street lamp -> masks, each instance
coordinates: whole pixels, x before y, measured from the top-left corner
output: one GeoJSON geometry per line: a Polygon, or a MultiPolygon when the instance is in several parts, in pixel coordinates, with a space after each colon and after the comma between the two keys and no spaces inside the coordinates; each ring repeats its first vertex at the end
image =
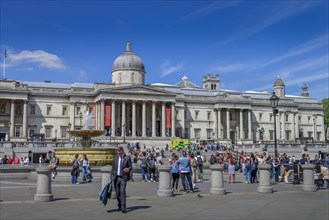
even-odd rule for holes
{"type": "MultiPolygon", "coordinates": [[[[277,146],[277,142],[276,125],[276,115],[278,112],[278,108],[277,110],[279,99],[275,94],[275,92],[273,92],[272,97],[271,95],[270,102],[273,110],[274,120],[274,143],[275,155],[275,159],[276,161],[278,157],[277,146]]],[[[275,181],[278,182],[279,180],[279,176],[277,170],[275,173],[275,181]]]]}

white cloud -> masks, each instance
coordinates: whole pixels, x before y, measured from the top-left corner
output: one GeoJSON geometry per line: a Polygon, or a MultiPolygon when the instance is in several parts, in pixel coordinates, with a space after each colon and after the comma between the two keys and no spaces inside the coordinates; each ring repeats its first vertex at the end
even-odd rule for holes
{"type": "Polygon", "coordinates": [[[269,61],[262,65],[257,67],[257,69],[272,64],[276,63],[280,61],[285,60],[289,58],[298,56],[304,54],[317,48],[322,47],[328,44],[328,35],[324,35],[305,43],[290,51],[285,54],[284,54],[269,61]]]}
{"type": "Polygon", "coordinates": [[[171,61],[167,61],[160,66],[161,70],[162,74],[161,72],[161,77],[164,77],[171,74],[176,72],[176,73],[182,69],[183,65],[181,64],[175,64],[173,65],[169,62],[171,61]]]}
{"type": "MultiPolygon", "coordinates": [[[[217,44],[219,46],[224,45],[228,43],[251,36],[267,28],[272,25],[290,17],[303,11],[315,5],[316,3],[309,1],[311,2],[306,2],[302,1],[304,2],[285,2],[280,7],[280,5],[272,10],[272,9],[266,13],[266,17],[263,18],[265,19],[258,19],[255,23],[247,25],[246,24],[244,28],[240,29],[234,34],[229,37],[223,41],[217,44]]],[[[263,7],[259,7],[258,10],[263,11],[264,9],[263,7]]]]}
{"type": "Polygon", "coordinates": [[[32,67],[23,67],[21,68],[17,68],[17,71],[25,71],[23,72],[28,71],[32,71],[35,69],[32,67]]]}
{"type": "Polygon", "coordinates": [[[8,53],[8,60],[12,63],[18,64],[25,63],[35,63],[41,66],[42,67],[52,69],[64,69],[66,68],[62,61],[63,60],[56,55],[46,52],[42,50],[38,50],[32,51],[24,50],[16,54],[12,53],[8,53]]]}
{"type": "Polygon", "coordinates": [[[216,70],[214,71],[219,71],[220,74],[222,74],[236,72],[244,71],[252,66],[254,66],[254,63],[250,62],[246,63],[236,63],[232,64],[222,65],[221,64],[214,68],[212,68],[216,70]]]}
{"type": "Polygon", "coordinates": [[[79,74],[78,81],[83,82],[87,82],[88,80],[88,74],[85,72],[87,71],[81,70],[80,69],[79,74]]]}

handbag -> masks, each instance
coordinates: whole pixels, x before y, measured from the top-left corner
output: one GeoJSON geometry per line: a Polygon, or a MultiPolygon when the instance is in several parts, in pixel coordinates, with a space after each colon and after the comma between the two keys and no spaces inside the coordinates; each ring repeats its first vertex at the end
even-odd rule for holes
{"type": "Polygon", "coordinates": [[[111,182],[107,184],[106,184],[104,188],[102,190],[99,195],[100,196],[100,200],[103,204],[105,207],[107,204],[107,202],[110,197],[111,199],[112,189],[112,182],[111,182]]]}

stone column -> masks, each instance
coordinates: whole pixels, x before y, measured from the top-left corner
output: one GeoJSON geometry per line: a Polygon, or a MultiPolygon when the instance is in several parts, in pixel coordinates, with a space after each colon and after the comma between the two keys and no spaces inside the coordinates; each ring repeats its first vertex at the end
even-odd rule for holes
{"type": "Polygon", "coordinates": [[[292,113],[292,117],[291,128],[291,135],[292,133],[291,138],[294,142],[296,137],[295,128],[295,117],[294,113],[292,113]]]}
{"type": "Polygon", "coordinates": [[[103,99],[101,99],[101,110],[100,108],[101,112],[100,125],[100,130],[104,130],[105,129],[104,126],[105,122],[104,124],[105,114],[105,100],[103,99]]]}
{"type": "Polygon", "coordinates": [[[230,139],[230,122],[229,113],[230,109],[227,108],[226,111],[226,129],[227,127],[226,132],[226,137],[227,135],[226,139],[230,139]]]}
{"type": "Polygon", "coordinates": [[[303,166],[302,164],[303,174],[303,180],[302,191],[315,192],[317,189],[314,180],[314,171],[315,165],[311,164],[304,164],[303,166]]]}
{"type": "Polygon", "coordinates": [[[297,112],[295,115],[295,123],[296,121],[295,130],[296,138],[299,138],[299,118],[297,112]]]}
{"type": "Polygon", "coordinates": [[[136,137],[136,101],[133,100],[132,103],[132,136],[135,137],[136,137]]]}
{"type": "Polygon", "coordinates": [[[224,169],[224,165],[216,164],[212,165],[210,165],[211,173],[211,183],[210,194],[221,195],[225,195],[226,193],[226,191],[224,187],[223,173],[224,169]]]}
{"type": "Polygon", "coordinates": [[[51,192],[51,179],[50,174],[51,170],[50,168],[46,166],[47,167],[38,167],[37,166],[36,171],[38,175],[37,180],[37,192],[34,196],[34,200],[37,201],[43,202],[52,201],[53,199],[53,195],[51,192]]]}
{"type": "Polygon", "coordinates": [[[313,120],[313,137],[314,141],[318,141],[320,140],[317,140],[317,136],[316,121],[316,115],[314,115],[312,116],[313,120]]]}
{"type": "Polygon", "coordinates": [[[172,130],[171,135],[171,137],[176,137],[175,132],[175,121],[176,119],[175,114],[176,116],[175,111],[175,102],[172,102],[171,107],[171,123],[172,121],[171,125],[172,129],[170,130],[172,130]]]}
{"type": "Polygon", "coordinates": [[[152,137],[156,137],[156,102],[154,101],[152,101],[152,137]]]}
{"type": "Polygon", "coordinates": [[[251,134],[252,134],[251,129],[252,129],[252,125],[251,122],[252,124],[251,117],[251,110],[249,110],[248,113],[248,139],[252,139],[251,134]]]}
{"type": "Polygon", "coordinates": [[[116,118],[115,111],[115,105],[116,107],[115,102],[115,100],[111,100],[111,135],[114,136],[115,136],[115,129],[116,131],[115,122],[115,116],[116,118]]]}
{"type": "Polygon", "coordinates": [[[217,115],[218,113],[218,139],[222,139],[222,135],[221,130],[222,132],[221,119],[221,108],[218,108],[217,115]]]}
{"type": "Polygon", "coordinates": [[[15,113],[15,101],[13,98],[11,101],[11,108],[10,121],[11,125],[10,123],[10,138],[13,137],[14,137],[15,132],[14,134],[15,120],[14,121],[15,113]]]}
{"type": "Polygon", "coordinates": [[[159,171],[159,188],[157,192],[157,195],[161,197],[172,197],[173,195],[173,193],[171,189],[170,178],[171,180],[171,166],[166,165],[162,165],[158,167],[159,171]]]}
{"type": "Polygon", "coordinates": [[[239,116],[240,122],[240,140],[243,140],[244,139],[243,132],[243,109],[240,109],[240,118],[239,116]]]}
{"type": "MultiPolygon", "coordinates": [[[[101,167],[101,169],[100,169],[102,174],[101,185],[101,191],[106,185],[107,184],[111,182],[111,176],[112,166],[108,165],[106,166],[101,167]]],[[[112,185],[113,189],[112,187],[112,194],[111,198],[116,199],[115,191],[114,189],[114,185],[112,185]]]]}
{"type": "Polygon", "coordinates": [[[75,128],[75,104],[74,102],[70,102],[70,116],[69,120],[71,125],[71,128],[69,129],[74,130],[75,128]]]}
{"type": "Polygon", "coordinates": [[[214,109],[214,131],[215,135],[214,139],[218,140],[218,115],[216,111],[216,109],[214,109]]]}
{"type": "Polygon", "coordinates": [[[181,109],[181,114],[182,112],[181,117],[181,137],[183,138],[187,138],[185,135],[185,107],[184,105],[181,109]]]}
{"type": "Polygon", "coordinates": [[[286,131],[285,126],[285,112],[282,112],[281,115],[282,128],[281,133],[281,139],[283,140],[287,139],[285,137],[285,129],[286,131]]]}
{"type": "Polygon", "coordinates": [[[165,135],[166,133],[166,129],[165,125],[166,121],[165,108],[165,102],[162,102],[162,114],[161,127],[162,125],[161,130],[161,136],[163,137],[167,136],[165,135]]]}
{"type": "Polygon", "coordinates": [[[142,137],[146,137],[146,101],[143,101],[142,104],[142,137]]]}
{"type": "Polygon", "coordinates": [[[25,138],[27,137],[26,133],[27,135],[27,100],[23,100],[23,129],[22,127],[23,131],[22,137],[25,138]]]}
{"type": "Polygon", "coordinates": [[[267,164],[261,164],[258,166],[259,172],[259,184],[257,190],[260,193],[271,193],[273,192],[273,188],[271,186],[271,165],[267,164]]]}
{"type": "Polygon", "coordinates": [[[126,126],[126,101],[124,100],[122,100],[122,118],[121,123],[122,121],[121,130],[122,130],[121,135],[123,137],[125,136],[126,128],[127,124],[126,126]]]}

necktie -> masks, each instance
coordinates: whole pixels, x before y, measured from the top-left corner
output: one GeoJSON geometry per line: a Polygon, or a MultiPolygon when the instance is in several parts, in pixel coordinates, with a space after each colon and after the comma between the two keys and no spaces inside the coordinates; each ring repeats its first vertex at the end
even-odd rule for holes
{"type": "Polygon", "coordinates": [[[121,176],[122,176],[122,157],[119,157],[118,166],[118,175],[121,176]]]}

